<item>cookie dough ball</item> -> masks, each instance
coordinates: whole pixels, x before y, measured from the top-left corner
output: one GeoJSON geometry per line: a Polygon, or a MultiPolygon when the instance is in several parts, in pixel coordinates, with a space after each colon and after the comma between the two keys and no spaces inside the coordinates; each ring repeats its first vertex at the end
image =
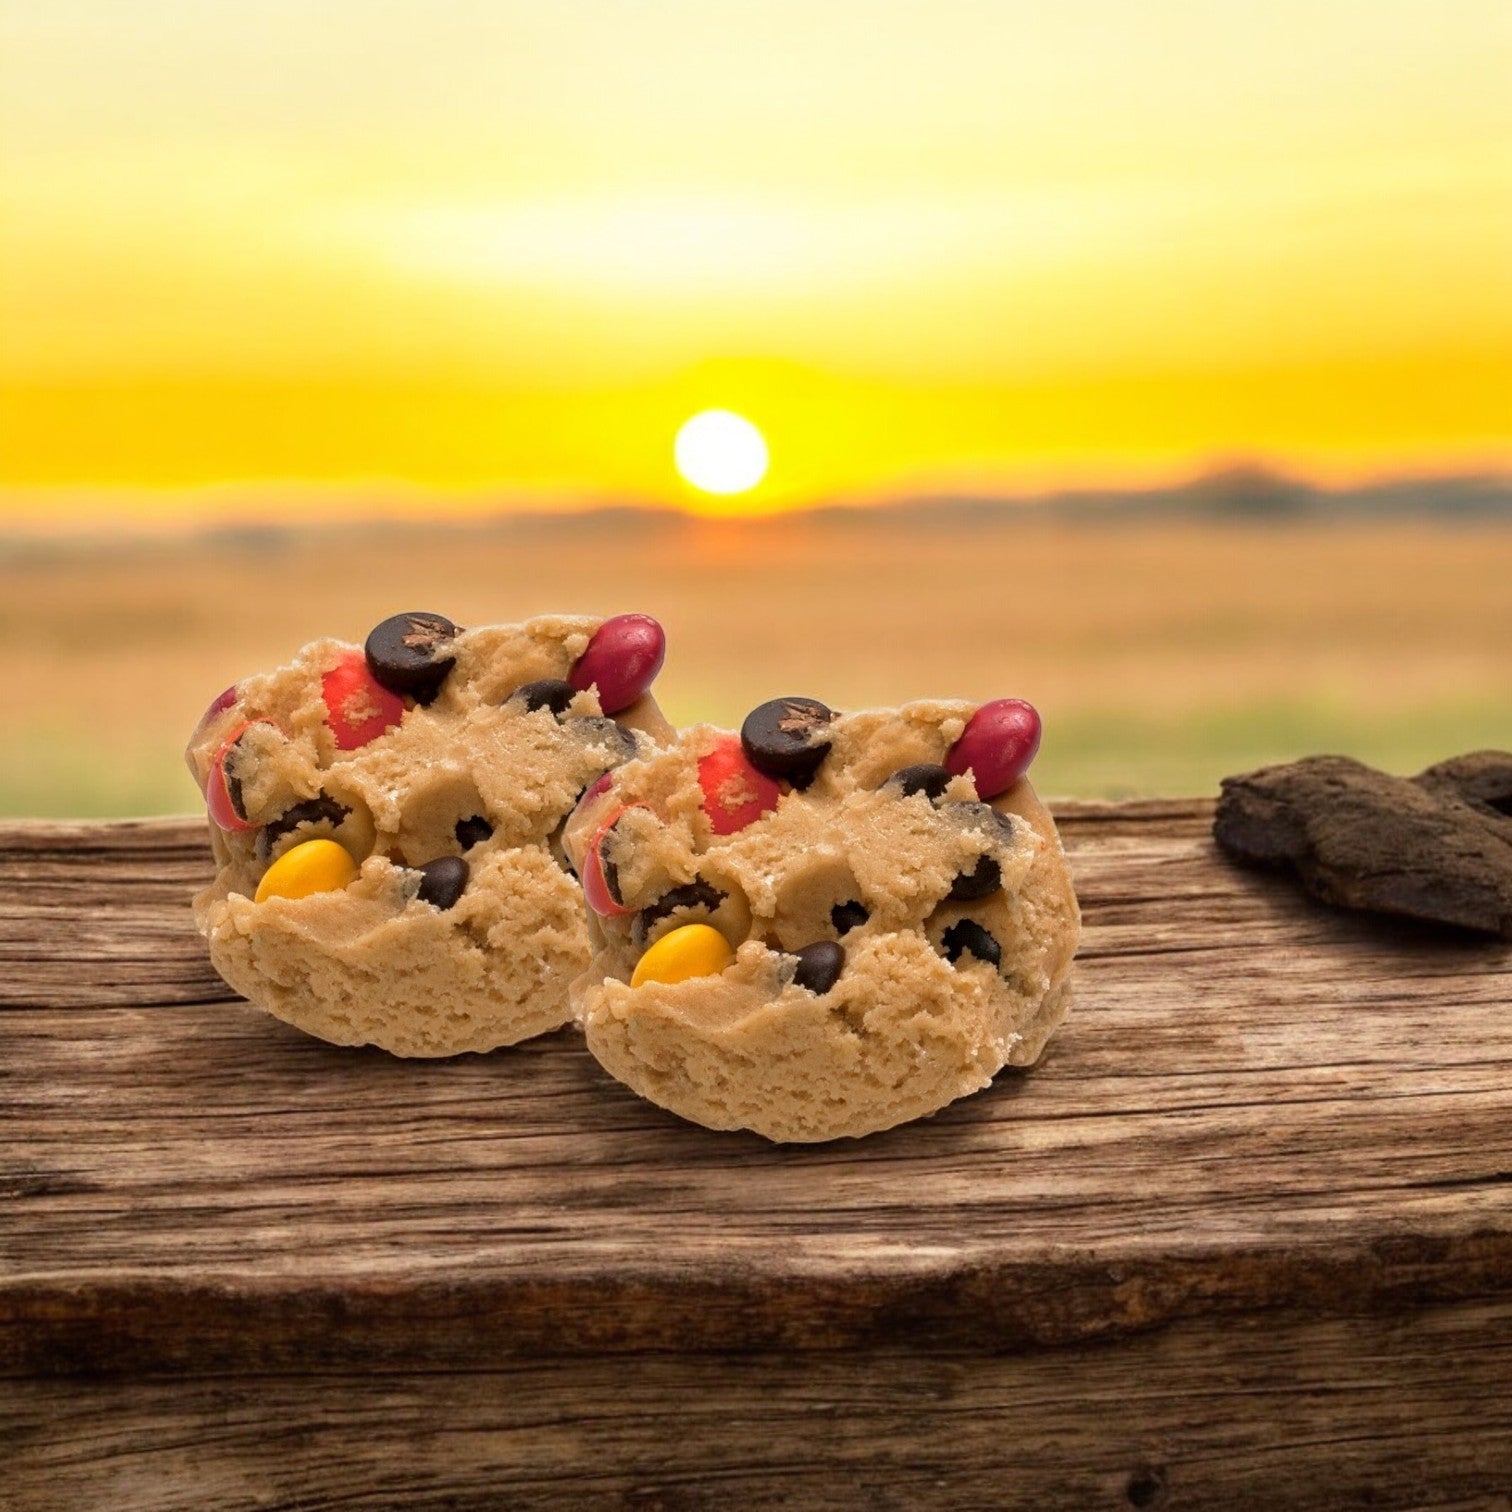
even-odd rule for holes
{"type": "Polygon", "coordinates": [[[590,959],[581,888],[560,845],[563,822],[583,793],[609,770],[673,737],[647,690],[661,662],[660,628],[644,616],[538,618],[519,625],[459,629],[439,614],[396,615],[372,631],[365,648],[327,639],[305,646],[289,666],[244,680],[215,700],[191,739],[185,758],[206,796],[217,875],[194,900],[194,914],[220,975],[248,1000],[315,1036],[340,1044],[373,1044],[401,1056],[441,1056],[494,1049],[555,1028],[569,1020],[568,986],[590,959]]]}
{"type": "Polygon", "coordinates": [[[793,697],[754,710],[739,737],[704,725],[686,731],[673,747],[627,764],[592,789],[567,824],[564,844],[583,878],[594,955],[572,995],[590,1049],[607,1070],[638,1093],[694,1122],[718,1129],[747,1128],[776,1141],[817,1141],[872,1132],[923,1116],[986,1086],[1005,1065],[1031,1065],[1066,1012],[1080,924],[1077,902],[1055,826],[1024,775],[1038,742],[1038,720],[1003,707],[942,700],[837,716],[816,700],[793,697]]]}

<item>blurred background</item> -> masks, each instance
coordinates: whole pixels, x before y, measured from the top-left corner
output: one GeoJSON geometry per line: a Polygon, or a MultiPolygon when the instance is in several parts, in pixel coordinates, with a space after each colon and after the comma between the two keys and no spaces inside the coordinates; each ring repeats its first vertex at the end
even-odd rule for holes
{"type": "Polygon", "coordinates": [[[1029,697],[1047,719],[1037,784],[1053,796],[1212,792],[1221,774],[1326,748],[1406,771],[1465,748],[1512,745],[1512,17],[1503,0],[1063,0],[257,0],[10,0],[0,18],[0,814],[76,816],[190,811],[199,804],[179,752],[203,705],[227,683],[328,632],[357,640],[391,611],[431,608],[467,625],[554,610],[656,613],[672,639],[658,694],[672,717],[735,724],[764,697],[806,692],[842,708],[928,695],[1029,697]]]}

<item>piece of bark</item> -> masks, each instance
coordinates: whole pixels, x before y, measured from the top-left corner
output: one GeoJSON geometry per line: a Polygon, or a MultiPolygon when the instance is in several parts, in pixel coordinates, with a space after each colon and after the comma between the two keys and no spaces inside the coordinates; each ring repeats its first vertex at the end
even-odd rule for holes
{"type": "Polygon", "coordinates": [[[1224,779],[1213,828],[1217,843],[1230,857],[1243,863],[1290,870],[1310,894],[1330,904],[1512,938],[1512,754],[1484,750],[1439,763],[1414,779],[1396,777],[1342,756],[1317,756],[1224,779]]]}

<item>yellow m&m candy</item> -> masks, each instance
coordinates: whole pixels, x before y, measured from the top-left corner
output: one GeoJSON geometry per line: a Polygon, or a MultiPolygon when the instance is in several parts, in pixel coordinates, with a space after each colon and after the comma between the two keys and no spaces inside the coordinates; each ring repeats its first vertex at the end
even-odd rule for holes
{"type": "Polygon", "coordinates": [[[734,960],[734,953],[725,937],[716,929],[706,924],[690,924],[670,931],[650,946],[637,963],[631,979],[632,988],[650,982],[676,983],[702,976],[718,974],[734,960]]]}
{"type": "Polygon", "coordinates": [[[320,892],[344,889],[357,875],[359,868],[346,849],[332,839],[315,839],[296,845],[282,855],[270,866],[257,887],[254,901],[261,903],[272,897],[303,898],[320,892]]]}

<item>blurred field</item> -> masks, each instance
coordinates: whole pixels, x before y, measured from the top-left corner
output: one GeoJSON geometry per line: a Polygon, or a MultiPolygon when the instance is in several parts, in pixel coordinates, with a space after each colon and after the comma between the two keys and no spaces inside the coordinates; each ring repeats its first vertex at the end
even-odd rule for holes
{"type": "Polygon", "coordinates": [[[0,649],[6,670],[6,709],[0,731],[0,813],[91,817],[190,811],[199,799],[181,765],[181,745],[205,703],[237,675],[281,662],[303,641],[330,632],[360,641],[374,621],[399,609],[434,608],[467,625],[555,610],[654,612],[667,625],[672,647],[658,690],[672,718],[737,724],[750,705],[781,692],[811,693],[844,708],[932,695],[1025,695],[1041,707],[1048,731],[1035,778],[1043,791],[1059,796],[1210,793],[1222,774],[1327,748],[1405,771],[1474,746],[1512,744],[1512,526],[1481,523],[1114,524],[819,517],[743,522],[601,517],[511,520],[484,527],[394,527],[122,545],[0,556],[0,649]]]}

